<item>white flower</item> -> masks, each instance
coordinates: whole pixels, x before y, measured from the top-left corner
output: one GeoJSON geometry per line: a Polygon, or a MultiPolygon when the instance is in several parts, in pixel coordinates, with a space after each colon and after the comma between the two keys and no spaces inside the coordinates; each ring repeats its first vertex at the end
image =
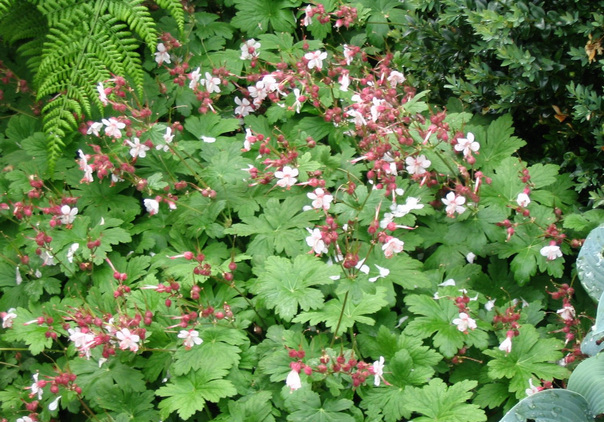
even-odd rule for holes
{"type": "Polygon", "coordinates": [[[528,397],[529,396],[530,396],[544,389],[542,388],[544,387],[533,386],[532,378],[530,379],[529,380],[529,389],[528,387],[525,391],[528,397]]]}
{"type": "Polygon", "coordinates": [[[472,152],[476,152],[480,149],[480,145],[478,142],[474,141],[474,137],[473,133],[469,132],[468,131],[467,138],[459,138],[456,145],[455,145],[454,149],[459,152],[463,152],[463,156],[467,157],[471,156],[472,152]]]}
{"type": "Polygon", "coordinates": [[[92,175],[93,171],[93,168],[87,163],[88,156],[84,154],[81,148],[78,152],[78,153],[80,157],[79,163],[80,169],[84,171],[84,176],[82,180],[82,181],[87,182],[93,182],[94,180],[92,175]]]}
{"type": "Polygon", "coordinates": [[[311,5],[307,5],[305,9],[305,15],[302,21],[302,25],[308,27],[312,22],[311,15],[312,11],[312,7],[311,5]]]}
{"type": "Polygon", "coordinates": [[[301,383],[301,379],[299,374],[296,370],[292,369],[287,376],[286,381],[286,386],[290,387],[290,392],[292,392],[302,387],[301,383]]]}
{"type": "Polygon", "coordinates": [[[142,158],[146,157],[146,153],[150,148],[146,145],[143,143],[141,143],[139,138],[135,137],[132,138],[133,142],[129,140],[126,140],[126,144],[131,147],[130,151],[129,152],[132,157],[135,158],[139,157],[142,158]]]}
{"type": "Polygon", "coordinates": [[[293,106],[296,110],[296,113],[300,113],[302,105],[301,98],[300,100],[301,96],[302,98],[300,90],[298,88],[294,88],[293,92],[295,100],[293,104],[293,106]]]}
{"type": "Polygon", "coordinates": [[[32,396],[37,394],[37,400],[41,400],[43,393],[43,389],[38,385],[38,381],[39,373],[36,372],[32,377],[33,377],[34,381],[30,387],[32,396]]]}
{"type": "Polygon", "coordinates": [[[42,250],[40,254],[40,257],[43,261],[43,266],[51,266],[55,265],[54,258],[54,256],[50,254],[47,250],[42,250]]]}
{"type": "Polygon", "coordinates": [[[526,207],[529,205],[531,201],[529,197],[526,193],[522,192],[523,193],[519,193],[516,200],[517,204],[522,207],[526,207]]]}
{"type": "Polygon", "coordinates": [[[77,243],[73,243],[69,248],[67,254],[67,259],[69,263],[73,263],[74,255],[78,248],[79,248],[79,244],[77,243]]]}
{"type": "Polygon", "coordinates": [[[108,119],[102,119],[102,123],[106,126],[105,130],[105,134],[112,137],[118,139],[122,137],[121,130],[125,128],[125,123],[119,121],[115,118],[111,117],[108,119]]]}
{"type": "Polygon", "coordinates": [[[221,80],[217,77],[213,77],[209,72],[205,72],[205,79],[200,80],[200,83],[203,83],[209,93],[220,93],[221,91],[220,86],[221,80]]]}
{"type": "Polygon", "coordinates": [[[320,229],[316,228],[312,230],[308,227],[307,230],[311,235],[305,238],[307,245],[311,248],[314,253],[319,255],[323,253],[327,253],[328,249],[323,241],[320,229]]]}
{"type": "Polygon", "coordinates": [[[16,422],[35,422],[28,416],[24,416],[24,417],[16,419],[16,422]]]}
{"type": "Polygon", "coordinates": [[[120,349],[124,350],[128,349],[133,352],[137,352],[139,348],[138,342],[140,341],[140,337],[138,335],[131,333],[129,329],[125,328],[119,330],[115,334],[119,341],[119,345],[120,349]]]}
{"type": "Polygon", "coordinates": [[[307,193],[307,197],[312,200],[312,208],[316,209],[320,209],[329,210],[331,203],[333,200],[333,196],[326,192],[321,188],[316,188],[313,192],[307,193]]]}
{"type": "Polygon", "coordinates": [[[100,137],[100,131],[103,127],[103,123],[99,122],[95,122],[91,124],[87,131],[87,134],[92,134],[98,137],[99,135],[100,137]]]}
{"type": "Polygon", "coordinates": [[[164,152],[168,152],[169,150],[169,144],[171,144],[175,135],[172,132],[172,128],[167,126],[165,134],[163,135],[163,139],[165,143],[166,144],[161,144],[156,146],[156,150],[163,150],[164,152]]]}
{"type": "Polygon", "coordinates": [[[216,142],[216,138],[213,137],[201,136],[201,140],[206,143],[212,143],[216,142]]]}
{"type": "Polygon", "coordinates": [[[469,329],[473,330],[477,328],[476,321],[463,312],[460,312],[458,318],[456,318],[451,322],[456,325],[458,330],[464,333],[467,333],[469,329]]]}
{"type": "Polygon", "coordinates": [[[461,214],[467,209],[462,205],[466,203],[466,198],[460,195],[457,195],[453,192],[449,192],[444,199],[441,199],[446,206],[446,210],[447,216],[453,218],[455,213],[461,214]]]}
{"type": "Polygon", "coordinates": [[[575,319],[576,313],[575,308],[571,305],[566,305],[561,309],[557,310],[557,312],[563,320],[567,321],[571,321],[575,319]]]}
{"type": "Polygon", "coordinates": [[[387,79],[393,87],[396,87],[399,83],[403,83],[406,79],[404,75],[400,72],[396,71],[392,71],[388,77],[387,79]]]}
{"type": "Polygon", "coordinates": [[[241,45],[241,53],[240,60],[251,60],[254,58],[259,56],[259,51],[261,44],[254,39],[248,39],[245,43],[241,45]]]}
{"type": "Polygon", "coordinates": [[[61,214],[59,218],[62,224],[67,225],[73,223],[78,212],[78,208],[72,208],[68,205],[63,205],[60,210],[61,214]]]}
{"type": "Polygon", "coordinates": [[[86,356],[86,358],[90,358],[90,349],[95,343],[95,337],[91,332],[85,333],[81,332],[80,326],[73,329],[68,329],[68,333],[70,334],[69,338],[74,344],[74,345],[82,355],[86,356]]]}
{"type": "Polygon", "coordinates": [[[374,264],[376,268],[378,268],[379,271],[379,275],[375,277],[369,278],[368,282],[374,282],[378,280],[379,278],[383,278],[387,277],[390,273],[390,270],[387,268],[381,267],[376,264],[374,264]]]}
{"type": "Polygon", "coordinates": [[[551,244],[549,245],[544,247],[540,249],[540,254],[545,257],[549,261],[551,261],[563,256],[563,255],[559,246],[555,244],[551,244]]]}
{"type": "Polygon", "coordinates": [[[288,189],[292,186],[297,182],[298,170],[297,168],[293,168],[289,166],[284,166],[282,170],[276,171],[274,175],[278,180],[276,184],[278,186],[283,187],[288,189]]]}
{"type": "Polygon", "coordinates": [[[380,356],[379,360],[374,362],[372,366],[373,367],[374,379],[374,385],[379,387],[380,383],[380,382],[383,377],[383,372],[385,360],[383,356],[380,356]]]}
{"type": "Polygon", "coordinates": [[[254,108],[251,104],[247,98],[239,99],[241,98],[236,97],[234,101],[237,105],[237,106],[234,111],[235,115],[238,115],[244,117],[248,115],[255,110],[254,109],[254,108]]]}
{"type": "Polygon", "coordinates": [[[96,88],[99,96],[99,99],[104,106],[107,106],[108,104],[108,99],[106,95],[104,87],[102,82],[100,82],[97,86],[96,88]]]}
{"type": "Polygon", "coordinates": [[[17,265],[16,270],[16,275],[15,282],[16,280],[16,285],[20,285],[22,283],[23,279],[21,274],[20,271],[19,267],[17,265]]]}
{"type": "Polygon", "coordinates": [[[342,72],[341,76],[339,78],[340,87],[339,89],[344,92],[347,92],[350,85],[350,77],[348,72],[346,71],[347,72],[342,72]]]}
{"type": "Polygon", "coordinates": [[[476,257],[476,256],[473,252],[470,252],[466,255],[466,259],[468,263],[472,264],[474,261],[476,257]]]}
{"type": "Polygon", "coordinates": [[[344,44],[343,47],[343,54],[347,65],[350,65],[353,59],[355,54],[353,50],[348,47],[348,45],[344,44]]]}
{"type": "Polygon", "coordinates": [[[412,175],[416,175],[420,176],[426,173],[426,169],[431,165],[431,161],[426,159],[425,155],[420,155],[416,157],[410,156],[405,159],[407,172],[412,175]]]}
{"type": "Polygon", "coordinates": [[[157,200],[148,198],[143,201],[145,207],[147,211],[150,215],[154,215],[158,213],[159,211],[159,203],[157,200]]]}
{"type": "Polygon", "coordinates": [[[452,279],[447,279],[447,280],[437,285],[440,287],[454,286],[456,285],[456,281],[455,280],[451,278],[452,279]]]}
{"type": "Polygon", "coordinates": [[[199,345],[203,343],[203,339],[199,337],[199,332],[195,330],[181,330],[178,335],[178,339],[179,338],[183,339],[183,345],[188,349],[192,348],[195,345],[199,345]]]}
{"type": "Polygon", "coordinates": [[[490,311],[494,308],[496,300],[497,299],[493,299],[488,301],[487,302],[484,307],[486,311],[490,311]]]}
{"type": "Polygon", "coordinates": [[[201,71],[200,67],[198,67],[192,72],[187,76],[190,80],[189,84],[189,88],[193,90],[197,88],[198,85],[201,78],[201,71]]]}
{"type": "Polygon", "coordinates": [[[323,62],[327,57],[327,53],[319,50],[316,51],[307,53],[303,57],[308,60],[308,69],[312,69],[316,67],[319,72],[322,68],[323,62]]]}
{"type": "Polygon", "coordinates": [[[390,237],[387,241],[382,247],[382,249],[386,258],[391,258],[395,254],[402,252],[404,246],[404,242],[394,237],[390,237]]]}
{"type": "Polygon", "coordinates": [[[169,64],[171,63],[171,59],[169,54],[164,44],[160,42],[157,46],[157,51],[155,54],[155,60],[160,67],[164,62],[169,64]]]}
{"type": "Polygon", "coordinates": [[[58,407],[59,402],[62,397],[63,396],[58,396],[57,398],[48,405],[48,408],[51,412],[56,410],[58,407]]]}
{"type": "Polygon", "coordinates": [[[499,346],[498,348],[503,351],[507,354],[509,354],[511,352],[512,348],[512,337],[508,336],[506,336],[506,337],[499,346]]]}
{"type": "Polygon", "coordinates": [[[8,328],[12,327],[13,323],[14,320],[17,316],[15,308],[11,308],[6,312],[0,313],[3,322],[2,323],[2,328],[8,328]]]}

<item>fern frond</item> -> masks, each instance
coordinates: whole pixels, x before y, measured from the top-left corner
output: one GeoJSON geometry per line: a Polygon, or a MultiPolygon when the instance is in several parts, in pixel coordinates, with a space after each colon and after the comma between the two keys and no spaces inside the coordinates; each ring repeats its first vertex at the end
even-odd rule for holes
{"type": "Polygon", "coordinates": [[[158,6],[164,9],[169,11],[169,12],[175,20],[181,34],[184,34],[184,28],[185,16],[184,11],[181,0],[155,0],[158,6]]]}
{"type": "Polygon", "coordinates": [[[5,5],[0,5],[0,39],[4,40],[10,45],[14,44],[18,41],[38,37],[45,34],[47,30],[46,19],[43,14],[38,11],[34,5],[26,1],[5,1],[5,5]],[[13,7],[9,7],[11,2],[13,7]]]}
{"type": "Polygon", "coordinates": [[[158,36],[155,27],[155,23],[152,18],[148,9],[140,4],[144,0],[106,0],[107,4],[107,12],[114,17],[119,20],[127,23],[130,29],[138,35],[147,45],[153,51],[155,51],[158,36]]]}
{"type": "Polygon", "coordinates": [[[4,15],[8,13],[11,8],[13,7],[16,2],[16,0],[0,0],[0,20],[2,19],[4,15]]]}

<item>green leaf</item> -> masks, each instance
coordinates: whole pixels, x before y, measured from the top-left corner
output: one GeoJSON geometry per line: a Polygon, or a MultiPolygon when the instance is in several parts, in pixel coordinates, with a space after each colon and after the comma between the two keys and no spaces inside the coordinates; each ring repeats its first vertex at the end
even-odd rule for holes
{"type": "Polygon", "coordinates": [[[18,307],[16,310],[17,317],[13,321],[12,329],[6,331],[3,335],[4,339],[8,341],[23,342],[28,345],[30,351],[33,355],[37,355],[52,346],[52,338],[46,336],[49,327],[45,324],[39,325],[36,321],[41,314],[34,314],[25,308],[18,307]]]}
{"type": "Polygon", "coordinates": [[[291,1],[281,0],[235,0],[235,5],[238,11],[234,18],[231,20],[231,24],[236,27],[247,33],[248,36],[252,37],[272,30],[276,32],[284,32],[291,33],[295,28],[295,19],[291,7],[294,6],[291,1]]]}
{"type": "Polygon", "coordinates": [[[604,292],[604,225],[601,225],[589,233],[579,253],[577,260],[577,273],[583,286],[587,292],[594,300],[598,300],[604,292]]]}
{"type": "Polygon", "coordinates": [[[477,381],[462,381],[454,384],[449,387],[439,378],[430,380],[429,384],[421,389],[412,387],[407,390],[406,405],[410,411],[422,414],[423,416],[414,419],[414,422],[426,422],[430,421],[447,422],[479,422],[487,420],[486,414],[477,405],[465,403],[471,398],[473,394],[470,390],[476,387],[477,381]]]}
{"type": "MultiPolygon", "coordinates": [[[[514,136],[512,136],[514,132],[512,116],[509,113],[498,118],[489,125],[484,138],[480,137],[481,128],[473,133],[477,136],[476,140],[480,143],[480,150],[476,157],[476,166],[482,169],[482,171],[491,171],[496,169],[503,160],[509,157],[526,144],[526,142],[514,136]]],[[[467,130],[474,131],[471,127],[467,130]]]]}
{"type": "Polygon", "coordinates": [[[168,384],[159,388],[155,394],[164,398],[159,404],[160,414],[165,420],[172,412],[177,412],[178,416],[183,419],[187,419],[194,415],[197,411],[201,411],[205,406],[206,401],[214,403],[218,402],[222,398],[230,397],[236,394],[236,390],[230,381],[222,379],[216,379],[219,375],[210,369],[202,369],[202,370],[191,372],[184,376],[173,377],[168,384]]]}
{"type": "Polygon", "coordinates": [[[367,409],[367,413],[371,420],[384,420],[387,422],[397,422],[401,420],[408,420],[411,414],[411,412],[407,406],[408,397],[407,394],[408,389],[402,387],[392,388],[371,388],[364,397],[361,403],[361,407],[367,409]]]}
{"type": "Polygon", "coordinates": [[[271,256],[261,266],[253,268],[258,278],[250,287],[250,290],[264,300],[268,309],[275,309],[276,313],[288,322],[298,313],[298,307],[306,311],[319,308],[323,305],[323,293],[318,289],[312,287],[334,283],[331,277],[339,274],[339,267],[326,265],[316,257],[311,255],[299,255],[293,261],[286,258],[271,256]]]}
{"type": "Polygon", "coordinates": [[[582,395],[586,400],[591,414],[596,415],[604,413],[604,357],[601,353],[583,361],[577,366],[569,378],[567,388],[582,395]]]}
{"type": "Polygon", "coordinates": [[[316,393],[304,388],[297,391],[286,399],[286,404],[290,412],[286,420],[293,422],[304,422],[308,421],[319,422],[354,422],[355,420],[350,414],[344,411],[351,408],[355,402],[345,399],[333,400],[335,399],[326,399],[322,404],[320,396],[316,393]]]}
{"type": "Polygon", "coordinates": [[[375,319],[365,316],[375,313],[388,304],[386,297],[386,289],[381,286],[377,286],[375,295],[364,292],[361,298],[354,300],[350,297],[346,300],[342,298],[333,299],[327,302],[320,311],[301,312],[292,322],[308,322],[313,325],[323,322],[329,328],[333,330],[339,327],[339,332],[343,332],[353,327],[356,322],[369,325],[375,325],[375,319]]]}
{"type": "Polygon", "coordinates": [[[536,393],[522,400],[505,414],[500,422],[526,422],[530,421],[539,422],[593,422],[594,418],[584,397],[579,394],[569,390],[557,389],[548,389],[536,393]]]}
{"type": "Polygon", "coordinates": [[[565,379],[568,375],[569,370],[556,364],[563,356],[561,350],[564,346],[562,342],[554,338],[541,338],[534,326],[525,323],[520,329],[520,335],[513,338],[511,352],[506,355],[504,351],[498,349],[490,350],[484,350],[483,353],[493,358],[488,364],[488,374],[493,379],[505,378],[510,379],[510,392],[515,393],[517,399],[524,397],[529,380],[535,377],[542,380],[565,379]]]}

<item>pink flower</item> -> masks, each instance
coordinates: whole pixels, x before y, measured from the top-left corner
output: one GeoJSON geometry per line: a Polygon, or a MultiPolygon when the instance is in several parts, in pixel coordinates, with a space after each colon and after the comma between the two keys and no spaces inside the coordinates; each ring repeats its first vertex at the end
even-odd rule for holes
{"type": "Polygon", "coordinates": [[[125,128],[125,123],[121,122],[111,116],[109,119],[102,119],[102,123],[106,126],[105,130],[105,134],[112,137],[118,139],[122,137],[121,130],[125,128]]]}
{"type": "Polygon", "coordinates": [[[474,140],[474,135],[469,131],[466,138],[461,138],[457,139],[457,143],[454,148],[457,152],[463,152],[464,157],[468,157],[472,155],[472,152],[477,152],[480,148],[480,144],[474,140]]]}
{"type": "Polygon", "coordinates": [[[328,249],[323,240],[322,235],[320,229],[316,228],[313,230],[307,227],[307,231],[311,234],[305,239],[307,244],[315,254],[319,255],[323,253],[327,253],[328,249]]]}
{"type": "Polygon", "coordinates": [[[99,96],[99,99],[104,106],[106,106],[108,105],[108,101],[103,84],[102,82],[98,84],[96,88],[99,96]]]}
{"type": "Polygon", "coordinates": [[[181,330],[178,335],[178,339],[179,338],[183,339],[183,345],[188,349],[192,348],[195,345],[199,345],[203,343],[203,339],[199,337],[199,332],[195,330],[181,330]]]}
{"type": "Polygon", "coordinates": [[[394,237],[390,237],[387,241],[382,247],[382,249],[386,258],[391,258],[394,254],[402,252],[404,246],[404,242],[394,237]]]}
{"type": "Polygon", "coordinates": [[[446,196],[442,201],[446,206],[446,210],[447,216],[453,218],[455,213],[462,214],[467,209],[463,205],[466,201],[465,197],[456,195],[454,192],[449,192],[446,196]]]}
{"type": "Polygon", "coordinates": [[[81,181],[89,183],[94,181],[92,174],[93,172],[93,168],[89,165],[88,164],[88,156],[83,153],[81,149],[78,152],[78,153],[80,157],[79,163],[80,169],[84,171],[84,176],[81,181]]]}
{"type": "Polygon", "coordinates": [[[416,157],[410,157],[410,156],[405,159],[407,172],[412,175],[416,175],[420,176],[426,173],[426,169],[431,165],[431,161],[427,159],[424,155],[420,155],[416,157]]]}
{"type": "Polygon", "coordinates": [[[458,330],[466,334],[467,334],[468,330],[469,329],[473,330],[477,328],[476,321],[463,312],[460,312],[458,318],[456,318],[451,322],[456,325],[458,330]]]}
{"type": "Polygon", "coordinates": [[[120,349],[124,350],[128,349],[133,352],[137,352],[139,348],[138,342],[140,341],[140,337],[138,335],[131,333],[129,329],[125,328],[119,330],[115,334],[119,341],[119,345],[120,349]]]}
{"type": "Polygon", "coordinates": [[[292,186],[297,182],[298,169],[288,166],[284,166],[282,170],[276,171],[274,175],[278,180],[276,184],[278,186],[289,189],[292,186]]]}
{"type": "Polygon", "coordinates": [[[396,71],[392,71],[388,77],[387,79],[393,87],[396,87],[398,84],[403,83],[406,79],[403,73],[396,71]]]}
{"type": "Polygon", "coordinates": [[[307,5],[305,9],[305,15],[302,21],[302,25],[308,27],[312,22],[311,15],[312,17],[312,7],[311,5],[307,5]]]}
{"type": "Polygon", "coordinates": [[[564,305],[562,309],[557,310],[557,314],[559,314],[562,319],[566,321],[571,321],[575,319],[576,313],[575,309],[572,305],[566,304],[568,305],[564,305]]]}
{"type": "Polygon", "coordinates": [[[540,254],[545,257],[549,261],[551,261],[563,256],[563,255],[560,248],[555,242],[554,240],[551,244],[540,249],[540,254]]]}
{"type": "Polygon", "coordinates": [[[157,51],[155,54],[155,60],[160,67],[164,62],[169,64],[171,63],[171,59],[169,54],[164,44],[160,42],[157,46],[157,51]]]}
{"type": "Polygon", "coordinates": [[[308,69],[312,69],[316,67],[319,72],[322,68],[323,60],[327,59],[327,53],[319,50],[316,51],[307,53],[303,57],[308,60],[308,69]]]}
{"type": "Polygon", "coordinates": [[[354,50],[349,48],[347,44],[343,45],[343,54],[347,65],[350,65],[353,59],[355,54],[354,50]]]}

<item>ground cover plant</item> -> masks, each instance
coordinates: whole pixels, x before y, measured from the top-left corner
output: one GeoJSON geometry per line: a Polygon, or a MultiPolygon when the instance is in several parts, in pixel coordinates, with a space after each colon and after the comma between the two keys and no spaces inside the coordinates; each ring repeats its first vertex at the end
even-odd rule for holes
{"type": "Polygon", "coordinates": [[[598,239],[585,243],[579,272],[587,290],[576,282],[575,260],[586,236],[602,222],[602,210],[580,207],[572,178],[555,164],[523,161],[517,152],[527,143],[514,135],[513,117],[473,115],[454,97],[443,108],[426,101],[429,92],[415,88],[395,49],[376,42],[404,12],[399,2],[380,1],[380,11],[364,3],[239,0],[185,3],[182,16],[164,1],[151,14],[161,32],[155,44],[139,46],[143,80],[114,73],[94,82],[90,111],[72,117],[80,131],[56,144],[48,135],[48,100],[25,77],[42,69],[20,65],[17,48],[9,50],[1,68],[3,104],[1,149],[0,330],[0,407],[4,420],[25,422],[54,420],[395,421],[498,421],[509,411],[552,403],[552,394],[563,394],[592,420],[599,410],[584,372],[597,372],[601,316],[594,321],[600,281],[598,239]]]}

